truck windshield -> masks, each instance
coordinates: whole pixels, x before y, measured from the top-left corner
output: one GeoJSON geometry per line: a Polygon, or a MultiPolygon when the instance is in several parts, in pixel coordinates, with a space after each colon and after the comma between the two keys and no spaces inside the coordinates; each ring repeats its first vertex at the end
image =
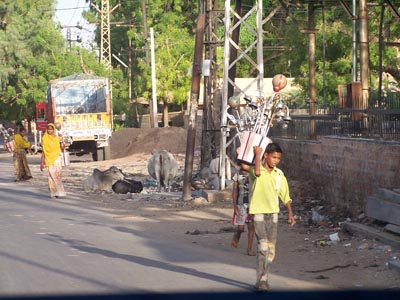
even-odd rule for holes
{"type": "Polygon", "coordinates": [[[96,86],[79,86],[77,87],[60,87],[52,88],[52,95],[54,98],[56,105],[56,112],[59,116],[59,114],[73,114],[94,113],[107,112],[106,103],[106,87],[96,86]]]}

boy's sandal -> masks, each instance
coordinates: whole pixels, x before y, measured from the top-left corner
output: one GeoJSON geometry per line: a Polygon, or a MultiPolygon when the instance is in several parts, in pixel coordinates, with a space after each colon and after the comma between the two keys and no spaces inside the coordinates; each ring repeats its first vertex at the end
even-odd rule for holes
{"type": "Polygon", "coordinates": [[[256,256],[256,253],[255,252],[251,250],[247,250],[247,255],[250,256],[256,256]]]}

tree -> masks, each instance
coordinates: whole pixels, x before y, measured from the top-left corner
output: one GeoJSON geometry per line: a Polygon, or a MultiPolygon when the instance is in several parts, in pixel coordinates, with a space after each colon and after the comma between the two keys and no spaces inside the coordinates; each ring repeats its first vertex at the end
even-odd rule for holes
{"type": "Polygon", "coordinates": [[[0,3],[1,16],[5,25],[0,29],[0,118],[11,120],[33,119],[35,115],[35,104],[46,99],[48,81],[76,73],[84,73],[84,68],[99,76],[106,75],[106,69],[98,63],[95,53],[79,48],[73,48],[70,52],[66,52],[66,43],[53,20],[54,10],[48,9],[54,5],[54,0],[37,0],[25,1],[5,0],[0,3]]]}
{"type": "MultiPolygon", "coordinates": [[[[143,97],[150,100],[152,91],[151,80],[151,68],[149,60],[150,55],[149,36],[144,36],[144,28],[154,28],[155,36],[155,48],[158,100],[163,104],[164,117],[168,115],[168,105],[173,104],[181,104],[187,100],[187,94],[190,89],[190,78],[187,73],[192,61],[194,42],[193,30],[197,16],[197,3],[192,1],[174,0],[154,0],[145,9],[136,2],[126,1],[110,15],[112,52],[120,57],[127,64],[130,54],[132,58],[132,99],[143,97]]],[[[127,92],[118,93],[122,98],[113,102],[119,101],[118,109],[130,112],[127,92]]],[[[126,89],[128,69],[121,69],[124,84],[126,89]]],[[[100,18],[97,12],[92,9],[90,18],[100,18]]],[[[120,68],[120,63],[113,60],[113,68],[120,68]]],[[[111,0],[110,7],[114,7],[117,1],[111,0]]],[[[164,125],[168,125],[168,120],[164,119],[164,125]]],[[[98,42],[101,36],[97,35],[98,42]]]]}
{"type": "MultiPolygon", "coordinates": [[[[315,21],[316,33],[316,84],[318,99],[318,106],[323,107],[337,105],[337,85],[342,84],[349,84],[352,80],[352,22],[341,5],[331,5],[326,7],[317,6],[315,21]],[[324,43],[326,51],[324,56],[323,50],[324,43]]],[[[300,30],[307,27],[307,15],[308,7],[299,5],[295,7],[289,7],[286,11],[287,15],[274,18],[266,24],[265,30],[272,33],[276,40],[277,34],[272,32],[278,27],[278,21],[284,26],[280,26],[282,39],[280,45],[284,46],[285,51],[281,51],[268,66],[267,70],[277,73],[289,74],[297,79],[294,81],[302,87],[304,100],[308,98],[308,60],[308,36],[300,30]]],[[[370,47],[370,84],[373,89],[377,87],[379,72],[379,48],[378,50],[380,13],[382,6],[372,6],[368,8],[370,47]]],[[[400,64],[399,55],[394,47],[385,46],[382,54],[383,70],[391,74],[399,86],[399,68],[400,64]]],[[[400,30],[400,23],[396,21],[393,12],[386,10],[384,17],[385,41],[394,40],[400,30]]],[[[275,1],[275,6],[279,4],[275,1]]],[[[272,10],[273,6],[268,10],[272,10]]]]}
{"type": "Polygon", "coordinates": [[[4,25],[0,31],[0,117],[9,119],[32,118],[34,110],[34,103],[44,98],[48,78],[49,64],[54,61],[54,57],[63,45],[63,39],[60,33],[56,29],[52,21],[53,11],[48,9],[53,5],[53,0],[42,0],[22,1],[4,0],[0,5],[4,25]]]}

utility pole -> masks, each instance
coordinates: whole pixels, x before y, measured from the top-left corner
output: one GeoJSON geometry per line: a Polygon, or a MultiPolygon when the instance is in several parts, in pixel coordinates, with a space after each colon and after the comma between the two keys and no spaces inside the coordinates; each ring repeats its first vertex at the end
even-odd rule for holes
{"type": "Polygon", "coordinates": [[[71,29],[69,28],[67,28],[67,32],[66,36],[67,40],[67,52],[70,52],[71,50],[72,45],[71,44],[72,37],[71,36],[71,29]]]}
{"type": "Polygon", "coordinates": [[[155,59],[154,32],[153,28],[150,28],[151,53],[151,67],[152,87],[152,101],[150,106],[151,108],[151,120],[152,122],[151,127],[153,128],[157,128],[158,126],[158,121],[157,114],[158,116],[157,106],[157,102],[156,81],[156,76],[155,59]]]}
{"type": "MultiPolygon", "coordinates": [[[[355,82],[358,80],[357,61],[357,31],[356,33],[357,27],[357,22],[356,18],[353,18],[352,21],[352,70],[352,81],[355,82]]],[[[352,0],[352,13],[354,17],[356,14],[356,0],[352,0]]]]}
{"type": "Polygon", "coordinates": [[[368,23],[367,4],[367,0],[359,0],[359,15],[360,29],[359,33],[360,37],[360,63],[362,94],[362,107],[364,108],[368,107],[369,93],[368,75],[369,67],[369,53],[368,30],[368,23]]]}
{"type": "Polygon", "coordinates": [[[72,39],[71,28],[76,28],[81,30],[84,29],[80,26],[62,26],[62,29],[67,29],[66,37],[67,43],[67,52],[70,52],[72,47],[72,42],[74,41],[80,43],[82,41],[79,35],[76,36],[78,37],[74,40],[72,39]]]}
{"type": "Polygon", "coordinates": [[[201,147],[201,168],[208,166],[208,163],[215,157],[219,150],[218,145],[219,136],[221,96],[220,82],[218,77],[218,73],[221,63],[218,59],[217,53],[218,49],[222,49],[224,44],[222,38],[217,33],[220,28],[221,32],[224,28],[223,22],[224,16],[224,10],[219,8],[219,0],[203,0],[204,10],[206,16],[205,25],[205,42],[204,40],[205,52],[204,59],[210,61],[210,71],[209,76],[204,76],[203,119],[202,121],[203,125],[201,147]]]}
{"type": "Polygon", "coordinates": [[[200,82],[202,70],[202,53],[204,32],[205,20],[205,15],[201,14],[198,18],[196,27],[195,48],[192,69],[192,80],[190,100],[189,116],[188,121],[187,142],[184,173],[183,194],[183,200],[187,201],[191,200],[191,183],[193,166],[196,131],[196,123],[198,108],[198,104],[200,89],[200,82]]]}

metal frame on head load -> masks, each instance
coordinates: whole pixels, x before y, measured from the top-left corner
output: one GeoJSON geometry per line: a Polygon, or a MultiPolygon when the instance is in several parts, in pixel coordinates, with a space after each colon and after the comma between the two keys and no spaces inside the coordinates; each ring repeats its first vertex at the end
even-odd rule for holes
{"type": "Polygon", "coordinates": [[[94,160],[105,160],[111,158],[109,140],[112,134],[113,123],[112,116],[112,107],[109,89],[109,79],[86,74],[75,74],[70,76],[50,81],[48,87],[47,93],[46,114],[46,121],[54,123],[59,127],[69,152],[80,155],[91,153],[94,160]]]}

